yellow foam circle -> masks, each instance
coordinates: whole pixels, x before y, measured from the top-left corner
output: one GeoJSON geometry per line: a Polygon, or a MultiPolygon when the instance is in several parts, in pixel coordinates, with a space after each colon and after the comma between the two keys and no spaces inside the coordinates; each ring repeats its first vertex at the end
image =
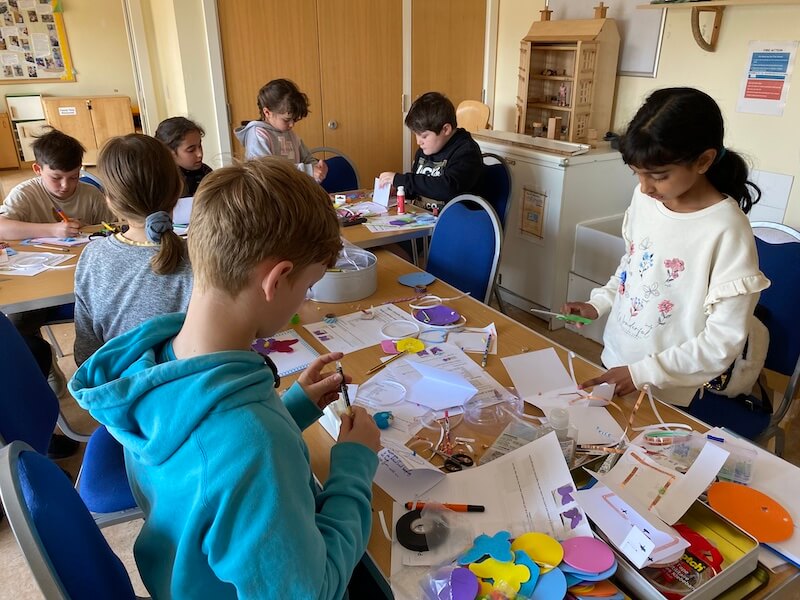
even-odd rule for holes
{"type": "Polygon", "coordinates": [[[542,575],[547,572],[558,566],[563,559],[564,553],[563,548],[559,542],[553,538],[545,534],[536,532],[530,532],[517,537],[511,545],[512,551],[523,550],[536,563],[540,566],[542,575]]]}
{"type": "Polygon", "coordinates": [[[424,343],[416,338],[405,338],[397,341],[396,346],[397,350],[401,352],[417,353],[425,349],[424,343]]]}

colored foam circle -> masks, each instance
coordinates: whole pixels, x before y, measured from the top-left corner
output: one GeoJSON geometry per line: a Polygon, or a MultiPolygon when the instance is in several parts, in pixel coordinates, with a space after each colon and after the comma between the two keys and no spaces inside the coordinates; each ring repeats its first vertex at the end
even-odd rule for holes
{"type": "Polygon", "coordinates": [[[558,568],[567,576],[573,576],[579,581],[595,582],[607,579],[615,573],[617,569],[618,563],[615,561],[612,567],[601,573],[593,574],[575,570],[575,569],[563,563],[558,568]]]}
{"type": "Polygon", "coordinates": [[[613,552],[605,543],[592,537],[586,536],[579,536],[564,540],[561,544],[564,550],[563,562],[579,571],[594,574],[604,572],[614,565],[615,559],[613,552]]]}
{"type": "Polygon", "coordinates": [[[436,280],[434,276],[425,272],[414,272],[412,273],[404,274],[398,278],[398,282],[409,287],[422,286],[426,286],[432,283],[436,280]]]}
{"type": "Polygon", "coordinates": [[[539,579],[530,600],[550,600],[564,598],[567,592],[567,583],[564,574],[558,569],[554,569],[542,575],[539,579]]]}
{"type": "Polygon", "coordinates": [[[395,345],[398,351],[403,352],[415,353],[423,351],[426,348],[423,342],[415,338],[403,338],[405,339],[398,340],[395,345]]]}
{"type": "Polygon", "coordinates": [[[544,533],[530,532],[517,537],[511,545],[512,551],[522,550],[535,562],[541,567],[541,573],[544,574],[553,569],[561,563],[564,555],[564,549],[558,541],[544,533]]]}
{"type": "Polygon", "coordinates": [[[708,501],[712,508],[757,539],[761,543],[779,542],[788,539],[794,533],[794,525],[791,517],[784,507],[774,500],[759,491],[740,484],[728,482],[716,482],[709,487],[708,494],[708,501]]]}

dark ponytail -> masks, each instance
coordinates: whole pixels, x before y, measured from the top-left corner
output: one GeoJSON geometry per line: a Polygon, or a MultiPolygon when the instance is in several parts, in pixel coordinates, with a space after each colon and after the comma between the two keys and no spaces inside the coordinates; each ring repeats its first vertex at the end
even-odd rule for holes
{"type": "Polygon", "coordinates": [[[761,193],[758,187],[747,179],[749,169],[742,156],[724,147],[724,125],[719,107],[709,95],[693,88],[665,88],[652,93],[637,112],[620,140],[620,150],[626,163],[637,167],[650,169],[673,164],[690,164],[697,160],[703,152],[713,148],[717,153],[715,161],[706,173],[709,182],[719,191],[735,199],[746,214],[760,198],[761,193]]]}

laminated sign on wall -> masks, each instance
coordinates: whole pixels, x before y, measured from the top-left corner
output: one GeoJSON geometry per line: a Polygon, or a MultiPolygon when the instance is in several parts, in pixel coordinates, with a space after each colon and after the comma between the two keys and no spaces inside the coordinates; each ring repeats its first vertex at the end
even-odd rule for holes
{"type": "Polygon", "coordinates": [[[798,41],[780,42],[750,41],[747,67],[742,81],[737,108],[739,112],[778,116],[782,115],[785,107],[798,45],[798,41]]]}
{"type": "Polygon", "coordinates": [[[0,80],[6,83],[35,81],[75,81],[63,20],[61,0],[0,0],[0,80]]]}
{"type": "Polygon", "coordinates": [[[528,237],[533,236],[543,240],[543,225],[547,195],[545,193],[532,190],[528,188],[523,188],[523,196],[520,204],[522,213],[520,220],[520,232],[523,236],[528,237]]]}

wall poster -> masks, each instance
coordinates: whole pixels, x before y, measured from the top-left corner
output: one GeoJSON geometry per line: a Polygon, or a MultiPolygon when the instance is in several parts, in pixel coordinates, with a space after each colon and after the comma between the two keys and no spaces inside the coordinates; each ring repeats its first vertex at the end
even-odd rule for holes
{"type": "Polygon", "coordinates": [[[543,224],[545,215],[546,201],[547,197],[545,193],[523,187],[522,200],[520,204],[521,209],[520,222],[520,233],[524,237],[534,237],[539,239],[543,239],[543,224]]]}

